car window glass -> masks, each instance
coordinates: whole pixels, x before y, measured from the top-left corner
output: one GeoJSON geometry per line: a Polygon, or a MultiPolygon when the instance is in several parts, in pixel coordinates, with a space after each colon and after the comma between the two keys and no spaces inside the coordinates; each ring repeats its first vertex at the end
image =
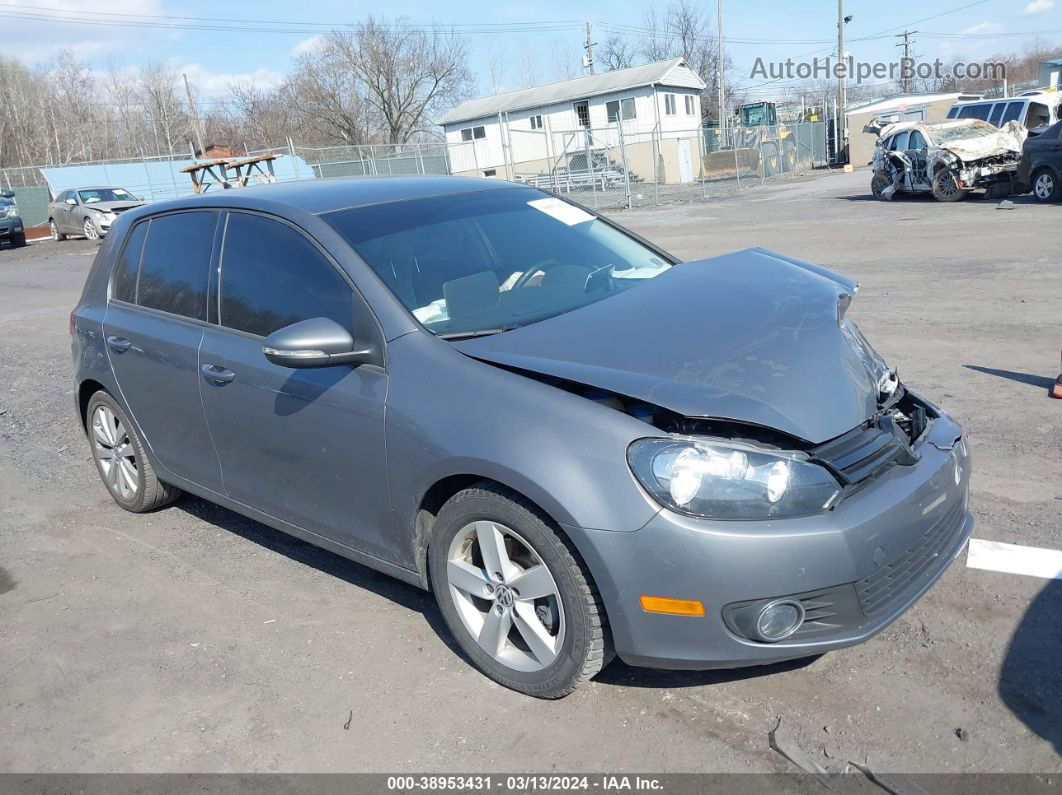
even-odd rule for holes
{"type": "Polygon", "coordinates": [[[910,140],[908,146],[908,150],[921,151],[926,149],[926,143],[921,131],[915,130],[910,133],[910,140]]]}
{"type": "Polygon", "coordinates": [[[909,131],[904,131],[894,136],[890,145],[890,149],[894,151],[902,151],[907,149],[907,144],[909,137],[909,131]]]}
{"type": "Polygon", "coordinates": [[[1001,120],[1004,124],[1010,121],[1018,119],[1024,107],[1024,103],[1020,101],[1015,102],[1010,102],[1007,106],[1006,110],[1001,120]]]}
{"type": "Polygon", "coordinates": [[[216,212],[185,212],[157,217],[151,220],[142,259],[137,295],[139,305],[162,310],[194,319],[205,320],[208,273],[217,218],[216,212]]]}
{"type": "Polygon", "coordinates": [[[1049,123],[1050,115],[1047,106],[1040,103],[1030,102],[1024,125],[1031,130],[1045,125],[1049,123]]]}
{"type": "Polygon", "coordinates": [[[247,213],[230,213],[226,231],[221,265],[220,324],[226,327],[262,336],[299,321],[320,317],[332,319],[350,331],[353,294],[351,287],[313,244],[298,231],[280,222],[247,213]]]}
{"type": "Polygon", "coordinates": [[[1007,103],[999,102],[994,105],[989,121],[991,123],[999,127],[1004,110],[1005,111],[1007,103]]]}
{"type": "Polygon", "coordinates": [[[136,302],[137,279],[141,257],[149,226],[149,222],[143,222],[136,225],[130,233],[115,266],[112,287],[112,298],[132,303],[136,302]]]}

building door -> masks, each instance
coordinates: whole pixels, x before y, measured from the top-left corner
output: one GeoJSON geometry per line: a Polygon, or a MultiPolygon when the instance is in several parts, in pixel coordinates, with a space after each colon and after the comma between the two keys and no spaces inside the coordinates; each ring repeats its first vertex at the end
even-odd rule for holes
{"type": "Polygon", "coordinates": [[[694,177],[693,172],[692,141],[689,139],[680,139],[677,142],[678,148],[679,181],[685,183],[692,182],[694,177]]]}

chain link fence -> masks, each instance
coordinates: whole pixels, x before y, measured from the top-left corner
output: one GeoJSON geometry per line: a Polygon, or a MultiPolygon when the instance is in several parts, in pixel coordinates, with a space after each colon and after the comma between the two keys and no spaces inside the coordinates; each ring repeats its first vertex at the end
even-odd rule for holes
{"type": "MultiPolygon", "coordinates": [[[[277,179],[393,175],[460,175],[506,179],[549,190],[596,208],[609,209],[694,201],[722,195],[763,182],[800,176],[828,163],[827,122],[719,129],[698,126],[685,129],[637,126],[633,121],[617,121],[603,127],[570,130],[516,129],[505,123],[491,129],[492,134],[468,141],[307,147],[289,140],[283,146],[246,152],[247,156],[268,153],[293,156],[309,167],[278,173],[277,179]]],[[[178,169],[191,162],[189,151],[159,156],[0,169],[0,189],[14,190],[28,227],[45,223],[49,191],[41,170],[65,166],[92,166],[93,179],[110,184],[112,179],[135,183],[119,186],[153,201],[192,193],[191,180],[178,169]]]]}

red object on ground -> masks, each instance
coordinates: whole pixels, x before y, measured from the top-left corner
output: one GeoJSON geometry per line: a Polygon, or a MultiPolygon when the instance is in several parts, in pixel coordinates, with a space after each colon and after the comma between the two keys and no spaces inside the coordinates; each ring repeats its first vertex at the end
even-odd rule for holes
{"type": "Polygon", "coordinates": [[[1051,397],[1055,398],[1062,399],[1062,374],[1056,380],[1055,384],[1053,385],[1050,393],[1051,397]]]}

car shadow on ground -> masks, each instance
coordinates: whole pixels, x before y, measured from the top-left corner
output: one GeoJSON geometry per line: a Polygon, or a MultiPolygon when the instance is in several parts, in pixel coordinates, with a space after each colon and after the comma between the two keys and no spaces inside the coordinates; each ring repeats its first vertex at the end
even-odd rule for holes
{"type": "Polygon", "coordinates": [[[465,659],[463,654],[452,638],[433,597],[430,593],[390,576],[299,539],[215,504],[191,495],[184,495],[174,506],[201,520],[344,582],[384,597],[408,610],[421,613],[431,628],[452,652],[465,659]]]}
{"type": "Polygon", "coordinates": [[[1056,579],[1048,582],[1031,603],[1012,637],[1001,669],[998,689],[1001,699],[1017,718],[1039,737],[1051,743],[1056,753],[1062,754],[1062,677],[1059,666],[1062,659],[1062,632],[1059,628],[1059,618],[1062,614],[1062,580],[1056,579]]]}
{"type": "Polygon", "coordinates": [[[969,370],[1010,380],[1031,386],[1042,388],[1046,390],[1050,390],[1055,382],[1054,378],[1039,375],[1006,370],[986,367],[977,365],[966,364],[962,366],[969,370]]]}
{"type": "MultiPolygon", "coordinates": [[[[469,665],[474,666],[453,639],[431,593],[306,542],[208,501],[186,494],[174,506],[202,521],[211,524],[301,564],[383,597],[408,610],[421,613],[430,627],[449,650],[469,665]]],[[[595,681],[604,684],[632,687],[657,688],[674,688],[712,685],[759,677],[803,668],[817,660],[817,656],[768,665],[744,668],[695,671],[672,671],[628,666],[617,658],[596,677],[595,681]]]]}

